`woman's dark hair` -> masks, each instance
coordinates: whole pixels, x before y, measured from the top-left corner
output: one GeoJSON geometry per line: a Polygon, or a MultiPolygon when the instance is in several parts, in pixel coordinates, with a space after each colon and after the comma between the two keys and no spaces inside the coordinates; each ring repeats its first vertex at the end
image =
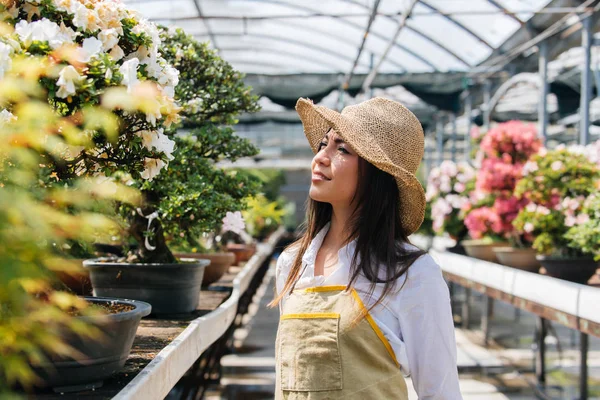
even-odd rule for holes
{"type": "MultiPolygon", "coordinates": [[[[381,295],[371,307],[371,309],[382,301],[393,289],[396,280],[407,272],[410,266],[420,257],[427,252],[407,249],[404,245],[410,243],[406,231],[401,222],[398,204],[399,190],[393,176],[377,168],[362,158],[359,158],[359,176],[357,189],[352,201],[357,206],[348,224],[349,234],[344,243],[357,239],[356,248],[353,258],[348,287],[352,286],[361,273],[371,282],[370,295],[374,292],[377,283],[384,283],[384,289],[381,295]],[[380,269],[380,265],[385,267],[384,274],[380,269]]],[[[287,248],[298,249],[296,256],[284,287],[270,304],[271,307],[277,305],[298,279],[302,268],[302,257],[311,242],[322,228],[331,220],[332,208],[330,204],[316,201],[309,198],[307,202],[307,217],[301,237],[287,248]]]]}

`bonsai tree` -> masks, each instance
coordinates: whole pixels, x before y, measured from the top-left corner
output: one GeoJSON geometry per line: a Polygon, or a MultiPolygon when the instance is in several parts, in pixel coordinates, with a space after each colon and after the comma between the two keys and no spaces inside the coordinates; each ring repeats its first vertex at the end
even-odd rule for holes
{"type": "Polygon", "coordinates": [[[465,206],[470,211],[466,212],[465,223],[471,237],[475,239],[486,238],[493,241],[502,241],[508,239],[513,246],[523,247],[533,238],[527,233],[520,234],[514,230],[512,223],[521,209],[527,205],[528,199],[515,197],[513,193],[518,180],[522,177],[523,166],[529,157],[537,152],[542,145],[535,128],[532,124],[525,124],[520,121],[510,121],[498,125],[487,132],[481,141],[480,150],[482,156],[481,167],[478,171],[475,186],[480,198],[477,205],[465,206]]]}
{"type": "MultiPolygon", "coordinates": [[[[142,183],[141,188],[146,195],[152,208],[143,213],[158,209],[166,243],[179,251],[203,250],[197,240],[205,233],[219,233],[223,219],[228,211],[239,211],[244,209],[248,197],[257,193],[260,187],[259,180],[244,171],[224,170],[215,165],[220,160],[234,161],[241,157],[257,155],[258,151],[250,142],[235,135],[231,125],[237,123],[236,116],[242,112],[253,112],[258,110],[257,99],[243,83],[241,74],[236,71],[204,43],[200,43],[179,29],[161,28],[160,35],[162,43],[161,51],[166,60],[179,71],[179,83],[175,89],[175,99],[181,106],[181,122],[170,127],[170,131],[178,131],[174,138],[177,147],[168,169],[155,179],[142,183]]],[[[155,242],[163,240],[156,231],[154,237],[155,242]]]]}
{"type": "MultiPolygon", "coordinates": [[[[83,151],[91,153],[102,135],[104,143],[115,143],[118,139],[118,126],[111,111],[99,105],[89,105],[76,121],[69,115],[56,114],[55,104],[49,103],[46,91],[47,86],[39,83],[54,79],[46,57],[10,54],[4,61],[0,89],[0,214],[0,256],[2,260],[0,271],[0,384],[0,398],[15,398],[12,388],[17,384],[27,389],[40,381],[31,366],[44,363],[50,355],[73,356],[75,352],[63,338],[66,331],[82,336],[96,338],[101,332],[72,315],[93,315],[97,313],[84,300],[69,293],[53,290],[53,272],[72,269],[76,266],[63,258],[64,250],[73,242],[88,244],[120,231],[117,221],[98,211],[113,211],[112,202],[139,204],[140,196],[135,190],[98,177],[81,176],[57,184],[57,174],[46,166],[49,160],[60,159],[62,152],[74,146],[81,146],[83,151]],[[95,140],[81,140],[87,137],[89,126],[95,126],[99,132],[95,140]]],[[[11,49],[18,48],[17,42],[10,42],[11,49]]],[[[1,41],[0,48],[8,42],[1,41]]]]}
{"type": "MultiPolygon", "coordinates": [[[[105,0],[91,0],[71,1],[62,0],[28,1],[21,0],[11,2],[2,19],[15,30],[1,39],[4,69],[16,58],[41,57],[46,72],[39,77],[44,99],[58,115],[66,117],[69,123],[58,128],[57,133],[70,139],[66,145],[60,145],[41,155],[43,164],[54,179],[46,182],[50,187],[69,185],[80,176],[97,177],[125,182],[137,182],[150,181],[166,168],[173,155],[175,143],[165,129],[178,120],[178,110],[173,99],[179,73],[159,54],[160,40],[157,27],[127,9],[122,3],[105,0]],[[111,111],[110,115],[90,114],[91,107],[100,104],[111,111]]],[[[172,257],[162,240],[156,240],[154,246],[148,245],[147,237],[153,214],[151,194],[143,193],[144,204],[128,215],[128,234],[139,242],[139,261],[156,262],[170,261],[172,257]]],[[[163,234],[159,223],[152,227],[158,239],[163,234]]]]}
{"type": "Polygon", "coordinates": [[[583,248],[573,247],[574,243],[565,235],[572,227],[587,223],[590,215],[583,211],[585,200],[595,191],[600,179],[600,169],[585,156],[571,152],[563,147],[550,151],[543,149],[532,157],[523,168],[523,177],[516,186],[515,196],[528,200],[530,204],[520,211],[513,224],[518,231],[527,233],[533,236],[533,247],[539,254],[564,257],[581,256],[583,248]]]}

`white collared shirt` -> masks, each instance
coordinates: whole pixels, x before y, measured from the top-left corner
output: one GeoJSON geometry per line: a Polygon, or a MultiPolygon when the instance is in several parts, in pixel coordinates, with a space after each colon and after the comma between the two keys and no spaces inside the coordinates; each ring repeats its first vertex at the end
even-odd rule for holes
{"type": "MultiPolygon", "coordinates": [[[[371,311],[371,315],[391,345],[405,375],[410,375],[419,399],[461,400],[456,360],[456,346],[453,321],[450,304],[449,290],[443,278],[440,268],[428,254],[421,257],[412,264],[406,274],[399,278],[393,292],[387,295],[383,302],[371,311]]],[[[304,270],[295,287],[299,289],[309,287],[347,285],[350,277],[350,267],[355,248],[355,240],[338,251],[338,266],[328,277],[314,275],[314,266],[317,254],[329,228],[329,223],[315,237],[302,257],[304,270]]],[[[278,293],[282,290],[296,255],[293,250],[285,250],[278,259],[276,269],[276,288],[278,293]]],[[[360,275],[353,285],[368,309],[374,303],[383,290],[384,284],[377,284],[373,298],[368,295],[371,284],[364,276],[360,275]]],[[[286,300],[284,295],[280,308],[286,300]]]]}

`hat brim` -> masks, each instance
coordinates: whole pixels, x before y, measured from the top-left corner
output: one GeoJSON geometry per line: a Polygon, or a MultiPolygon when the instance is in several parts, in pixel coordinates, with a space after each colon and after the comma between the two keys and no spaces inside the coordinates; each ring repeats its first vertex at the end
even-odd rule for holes
{"type": "Polygon", "coordinates": [[[374,143],[370,141],[369,146],[364,146],[364,141],[369,141],[368,137],[352,134],[352,123],[340,113],[323,106],[314,105],[310,100],[300,98],[296,105],[296,110],[302,122],[305,135],[314,154],[316,154],[320,143],[327,132],[332,129],[355,150],[358,155],[376,167],[394,176],[399,190],[399,215],[407,236],[415,232],[423,223],[426,203],[424,190],[421,184],[413,173],[393,163],[389,158],[385,157],[382,162],[381,158],[386,155],[381,149],[379,153],[377,163],[360,149],[365,148],[373,148],[374,143]]]}

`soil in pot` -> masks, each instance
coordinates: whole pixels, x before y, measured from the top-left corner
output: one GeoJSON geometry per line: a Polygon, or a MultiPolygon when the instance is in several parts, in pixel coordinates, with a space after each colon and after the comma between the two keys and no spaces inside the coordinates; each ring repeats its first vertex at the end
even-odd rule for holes
{"type": "Polygon", "coordinates": [[[537,273],[541,265],[537,259],[535,250],[528,248],[515,248],[506,246],[508,247],[497,247],[493,249],[498,259],[501,264],[525,271],[537,273]]]}
{"type": "Polygon", "coordinates": [[[190,313],[198,308],[200,291],[205,268],[211,262],[207,260],[199,260],[183,259],[181,263],[171,264],[141,264],[118,262],[114,259],[96,259],[84,261],[84,267],[89,269],[95,296],[124,298],[144,301],[152,305],[152,313],[157,315],[190,313]]]}
{"type": "Polygon", "coordinates": [[[582,284],[586,284],[591,277],[595,274],[600,264],[591,257],[563,258],[540,255],[535,256],[546,271],[546,275],[560,279],[582,284]]]}
{"type": "Polygon", "coordinates": [[[51,356],[49,364],[36,366],[36,371],[44,382],[41,388],[51,388],[56,392],[66,392],[97,388],[102,386],[103,380],[120,370],[124,365],[130,352],[140,320],[151,312],[151,305],[141,301],[105,298],[84,297],[95,306],[102,309],[107,314],[95,316],[77,316],[99,329],[102,333],[101,338],[88,338],[76,336],[72,333],[66,333],[64,340],[80,354],[75,358],[67,358],[51,356]]]}
{"type": "Polygon", "coordinates": [[[490,243],[485,241],[477,240],[464,240],[460,242],[464,247],[467,254],[471,257],[491,262],[498,263],[498,260],[494,251],[494,248],[499,247],[503,247],[507,246],[507,243],[490,243]]]}
{"type": "Polygon", "coordinates": [[[238,244],[231,243],[226,246],[228,252],[234,253],[236,258],[235,265],[239,265],[241,262],[245,262],[249,260],[256,251],[256,245],[238,244]]]}
{"type": "Polygon", "coordinates": [[[205,268],[204,275],[202,282],[202,287],[207,287],[213,283],[218,281],[228,270],[231,265],[235,262],[236,258],[234,253],[230,252],[224,252],[220,253],[175,253],[174,255],[178,258],[188,258],[209,260],[210,264],[205,268]]]}

